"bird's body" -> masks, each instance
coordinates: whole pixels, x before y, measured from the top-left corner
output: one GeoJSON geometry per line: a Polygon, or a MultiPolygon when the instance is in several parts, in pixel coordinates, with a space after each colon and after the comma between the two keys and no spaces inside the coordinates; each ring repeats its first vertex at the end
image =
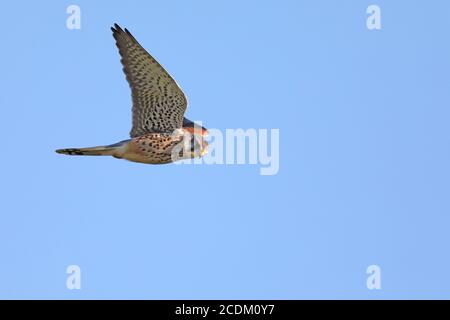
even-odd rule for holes
{"type": "Polygon", "coordinates": [[[59,153],[70,155],[81,155],[110,156],[135,162],[151,164],[161,164],[170,163],[178,160],[204,156],[207,151],[207,143],[203,137],[207,134],[207,130],[184,117],[184,113],[187,107],[187,100],[184,94],[175,81],[164,69],[136,40],[127,29],[123,30],[116,24],[112,31],[122,59],[123,69],[132,91],[133,109],[133,124],[130,134],[131,138],[111,145],[85,148],[70,148],[55,150],[59,153]]]}
{"type": "Polygon", "coordinates": [[[150,133],[116,143],[111,145],[85,148],[76,148],[60,149],[56,151],[61,154],[74,155],[97,156],[101,155],[108,156],[112,156],[119,159],[123,159],[135,162],[150,164],[165,164],[173,162],[177,160],[194,158],[203,156],[207,150],[207,142],[198,140],[194,135],[194,141],[189,141],[189,146],[184,148],[183,140],[187,136],[192,137],[189,131],[187,133],[183,128],[177,133],[173,134],[155,133],[150,133]],[[203,146],[199,145],[203,142],[203,146]]]}

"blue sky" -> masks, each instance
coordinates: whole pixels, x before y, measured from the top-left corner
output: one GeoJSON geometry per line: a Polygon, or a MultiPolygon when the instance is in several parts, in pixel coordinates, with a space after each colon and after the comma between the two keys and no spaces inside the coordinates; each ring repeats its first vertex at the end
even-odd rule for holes
{"type": "Polygon", "coordinates": [[[450,190],[450,93],[449,89],[450,57],[448,1],[190,1],[173,0],[116,2],[98,1],[4,2],[0,14],[3,26],[0,87],[2,152],[0,190],[2,208],[0,218],[0,298],[115,299],[311,299],[449,298],[450,190]],[[189,98],[188,118],[202,121],[207,128],[280,129],[280,168],[277,175],[261,176],[257,165],[145,165],[103,157],[64,157],[53,152],[56,148],[107,144],[128,138],[131,120],[130,94],[109,27],[115,22],[130,29],[143,46],[174,76],[189,98]],[[366,8],[373,3],[381,6],[382,30],[369,31],[366,26],[366,8]],[[81,7],[81,30],[66,29],[66,8],[72,3],[81,7]],[[66,267],[75,264],[81,267],[81,290],[66,289],[66,267]],[[380,266],[382,290],[368,290],[366,268],[374,264],[380,266]]]}

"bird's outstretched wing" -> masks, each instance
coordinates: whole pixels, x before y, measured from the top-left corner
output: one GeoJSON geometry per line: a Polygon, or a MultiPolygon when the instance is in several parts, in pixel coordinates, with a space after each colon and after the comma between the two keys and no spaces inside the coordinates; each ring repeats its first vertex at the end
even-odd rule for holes
{"type": "Polygon", "coordinates": [[[137,41],[127,29],[123,30],[116,23],[112,29],[120,55],[124,72],[131,88],[132,94],[132,128],[130,132],[130,137],[135,137],[151,132],[162,132],[171,133],[176,129],[181,127],[183,122],[183,116],[187,107],[187,100],[184,94],[173,78],[164,69],[137,41]]]}

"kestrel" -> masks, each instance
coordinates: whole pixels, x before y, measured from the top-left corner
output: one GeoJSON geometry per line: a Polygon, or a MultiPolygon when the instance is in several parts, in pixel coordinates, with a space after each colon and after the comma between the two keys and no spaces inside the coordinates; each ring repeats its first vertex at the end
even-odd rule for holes
{"type": "Polygon", "coordinates": [[[55,150],[58,153],[72,155],[110,156],[135,162],[154,164],[163,164],[182,159],[200,157],[207,153],[207,143],[204,139],[208,130],[183,117],[187,106],[187,100],[183,92],[176,82],[156,60],[143,48],[127,29],[123,30],[116,24],[111,29],[119,51],[124,72],[132,92],[132,128],[130,132],[131,139],[125,140],[111,145],[83,148],[71,148],[55,150]]]}

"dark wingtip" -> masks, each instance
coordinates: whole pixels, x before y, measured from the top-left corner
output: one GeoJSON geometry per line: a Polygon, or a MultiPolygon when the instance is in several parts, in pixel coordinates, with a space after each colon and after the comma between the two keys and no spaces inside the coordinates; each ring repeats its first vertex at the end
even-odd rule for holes
{"type": "Polygon", "coordinates": [[[125,32],[130,38],[136,42],[138,42],[135,38],[127,28],[125,28],[125,32]]]}
{"type": "Polygon", "coordinates": [[[113,27],[111,27],[111,30],[114,32],[112,33],[116,33],[123,32],[122,28],[116,23],[115,22],[113,27]]]}
{"type": "Polygon", "coordinates": [[[113,30],[113,35],[117,40],[117,36],[125,34],[131,39],[137,42],[137,41],[131,33],[127,28],[123,29],[116,23],[114,23],[114,27],[111,27],[112,32],[113,30]]]}

